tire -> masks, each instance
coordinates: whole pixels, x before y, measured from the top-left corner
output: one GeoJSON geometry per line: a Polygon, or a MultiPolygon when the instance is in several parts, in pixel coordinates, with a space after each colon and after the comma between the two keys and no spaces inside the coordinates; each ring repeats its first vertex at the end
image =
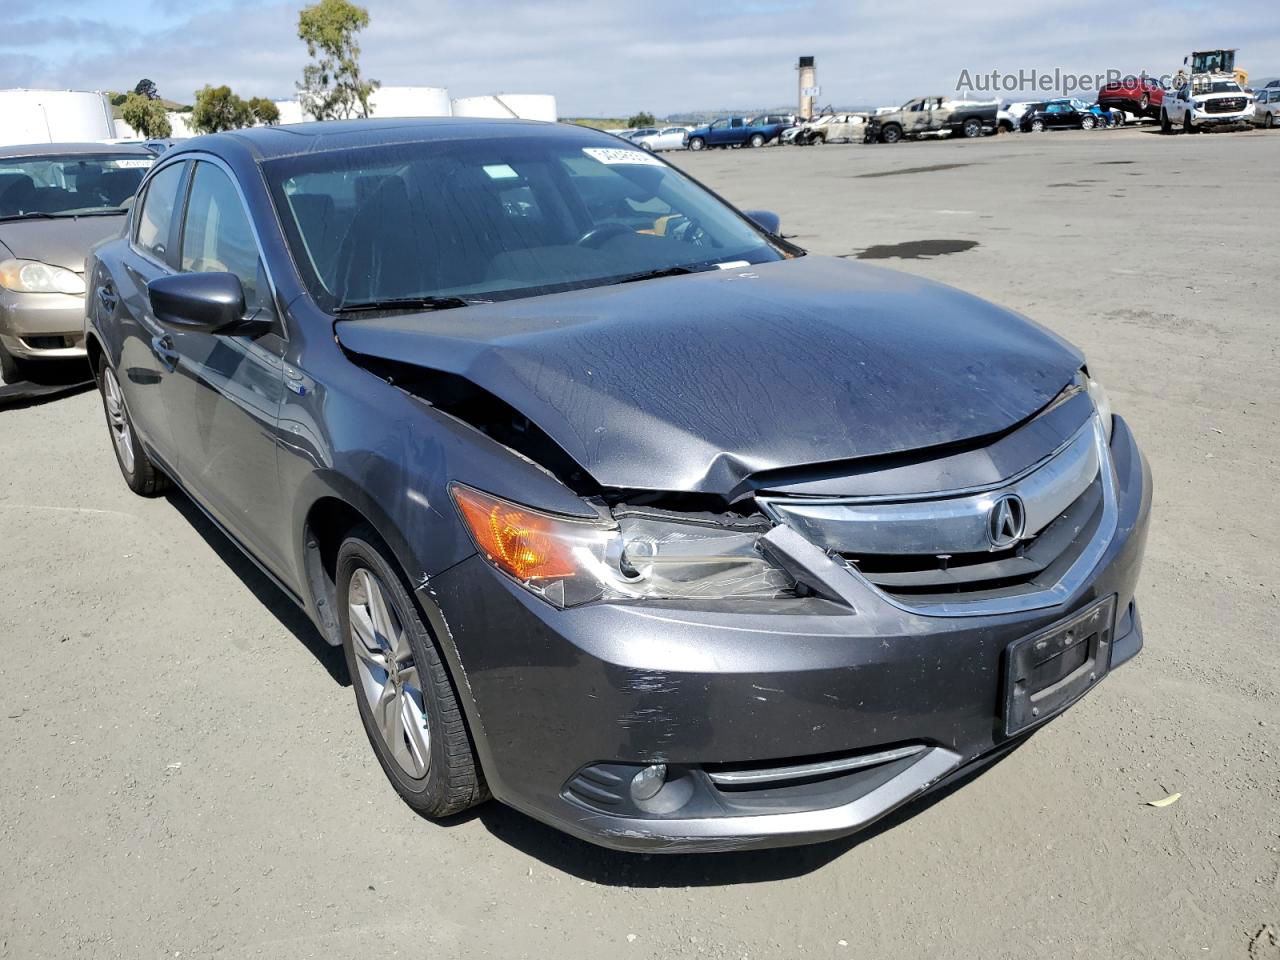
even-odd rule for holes
{"type": "Polygon", "coordinates": [[[1160,113],[1160,129],[1161,133],[1166,135],[1171,134],[1173,130],[1171,122],[1166,111],[1163,108],[1160,113]]]}
{"type": "Polygon", "coordinates": [[[1275,115],[1269,112],[1264,115],[1264,120],[1263,125],[1264,129],[1273,129],[1275,125],[1275,115]]]}
{"type": "Polygon", "coordinates": [[[640,145],[644,150],[651,153],[654,152],[654,147],[650,144],[645,142],[640,145]]]}
{"type": "Polygon", "coordinates": [[[881,128],[880,135],[880,143],[893,144],[899,142],[902,138],[902,129],[898,124],[890,123],[881,128]]]}
{"type": "Polygon", "coordinates": [[[812,144],[815,145],[822,145],[826,143],[826,139],[825,135],[818,135],[813,139],[812,144]]]}
{"type": "Polygon", "coordinates": [[[1184,114],[1182,128],[1183,132],[1187,134],[1198,132],[1192,123],[1191,112],[1189,108],[1184,114]]]}
{"type": "Polygon", "coordinates": [[[757,148],[762,147],[765,143],[765,139],[764,134],[756,133],[749,138],[747,145],[752,148],[757,148]]]}
{"type": "Polygon", "coordinates": [[[1081,130],[1093,130],[1095,126],[1095,121],[1093,117],[1091,116],[1086,116],[1081,119],[1081,130]]]}
{"type": "Polygon", "coordinates": [[[982,124],[979,119],[971,117],[965,120],[962,126],[961,131],[964,137],[971,139],[980,137],[982,134],[982,124]]]}
{"type": "Polygon", "coordinates": [[[18,382],[26,379],[26,372],[24,362],[7,351],[4,346],[0,344],[0,381],[10,384],[18,382]]]}
{"type": "Polygon", "coordinates": [[[1150,98],[1149,94],[1144,93],[1141,98],[1138,112],[1140,116],[1147,116],[1150,106],[1150,98]]]}
{"type": "Polygon", "coordinates": [[[335,577],[339,624],[347,663],[361,721],[379,764],[397,792],[411,808],[430,819],[450,816],[486,800],[489,793],[447,669],[398,568],[372,528],[362,524],[351,531],[338,550],[335,577]],[[391,692],[385,727],[375,716],[376,705],[391,692]],[[353,619],[362,624],[368,643],[352,630],[353,619]],[[394,676],[388,668],[390,650],[396,650],[394,676]],[[356,652],[357,643],[367,656],[356,652]],[[398,749],[389,745],[398,739],[398,749]]]}
{"type": "Polygon", "coordinates": [[[700,137],[694,137],[689,139],[688,144],[688,149],[694,151],[701,151],[705,149],[706,145],[705,140],[700,137]]]}
{"type": "Polygon", "coordinates": [[[1037,118],[1032,120],[1030,126],[1031,133],[1041,133],[1045,131],[1045,122],[1041,119],[1037,118]]]}
{"type": "Polygon", "coordinates": [[[121,474],[130,490],[142,497],[155,497],[164,493],[170,486],[170,480],[148,457],[139,440],[114,371],[103,356],[100,362],[97,379],[108,430],[121,474]]]}

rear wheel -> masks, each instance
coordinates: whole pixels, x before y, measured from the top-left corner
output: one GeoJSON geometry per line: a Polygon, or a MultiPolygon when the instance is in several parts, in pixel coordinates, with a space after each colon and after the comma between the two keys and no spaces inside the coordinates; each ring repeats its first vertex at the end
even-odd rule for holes
{"type": "Polygon", "coordinates": [[[688,144],[688,149],[695,151],[700,151],[706,148],[705,140],[700,137],[694,137],[689,139],[688,144]]]}
{"type": "Polygon", "coordinates": [[[410,807],[429,818],[453,815],[486,799],[488,794],[468,730],[442,658],[388,552],[372,529],[362,525],[353,530],[339,548],[335,578],[344,651],[361,719],[373,750],[388,779],[410,807]]]}
{"type": "Polygon", "coordinates": [[[1037,118],[1032,120],[1030,126],[1031,132],[1040,133],[1045,130],[1045,124],[1043,120],[1037,118]]]}
{"type": "Polygon", "coordinates": [[[748,139],[748,146],[754,148],[758,148],[764,145],[765,141],[764,135],[759,133],[755,133],[748,139]]]}
{"type": "Polygon", "coordinates": [[[169,486],[169,478],[154,465],[142,447],[132,423],[116,374],[104,358],[99,362],[98,381],[109,432],[118,464],[127,486],[136,494],[146,497],[160,496],[169,486]]]}
{"type": "Polygon", "coordinates": [[[980,120],[976,118],[970,118],[965,120],[962,126],[962,133],[965,138],[976,138],[982,136],[982,125],[980,120]]]}
{"type": "Polygon", "coordinates": [[[1150,108],[1150,99],[1149,94],[1144,93],[1141,98],[1139,104],[1139,114],[1143,116],[1147,116],[1150,108]]]}

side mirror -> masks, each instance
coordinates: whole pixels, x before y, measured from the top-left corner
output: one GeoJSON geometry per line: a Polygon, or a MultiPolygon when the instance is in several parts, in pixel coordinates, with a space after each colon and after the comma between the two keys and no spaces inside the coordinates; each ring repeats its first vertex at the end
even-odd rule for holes
{"type": "Polygon", "coordinates": [[[744,215],[768,233],[775,236],[779,236],[780,224],[780,216],[772,211],[751,210],[753,211],[744,211],[744,215]]]}
{"type": "Polygon", "coordinates": [[[257,321],[245,317],[246,309],[243,288],[237,275],[225,272],[183,273],[159,277],[148,284],[149,299],[156,318],[163,324],[178,330],[218,334],[247,333],[258,325],[257,321]]]}

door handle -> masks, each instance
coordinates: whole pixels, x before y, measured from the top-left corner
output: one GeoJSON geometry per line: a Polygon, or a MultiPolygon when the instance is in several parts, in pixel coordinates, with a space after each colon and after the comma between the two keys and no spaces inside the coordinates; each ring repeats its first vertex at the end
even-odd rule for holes
{"type": "Polygon", "coordinates": [[[118,297],[110,280],[105,280],[101,285],[97,287],[97,296],[99,303],[104,311],[108,314],[113,314],[118,302],[118,297]]]}
{"type": "Polygon", "coordinates": [[[179,354],[172,339],[168,334],[152,337],[151,344],[153,352],[167,370],[172,371],[177,367],[179,360],[179,354]]]}

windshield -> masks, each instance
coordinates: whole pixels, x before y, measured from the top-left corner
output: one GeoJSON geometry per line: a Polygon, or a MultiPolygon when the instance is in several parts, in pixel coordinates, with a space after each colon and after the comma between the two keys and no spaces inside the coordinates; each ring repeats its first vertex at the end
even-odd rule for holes
{"type": "Polygon", "coordinates": [[[508,299],[617,282],[651,273],[713,268],[722,263],[757,263],[781,259],[784,255],[739,214],[647,151],[584,137],[518,137],[406,143],[295,156],[263,164],[294,256],[316,301],[327,309],[418,298],[508,299]]]}
{"type": "Polygon", "coordinates": [[[1197,94],[1224,93],[1238,93],[1242,92],[1239,84],[1233,81],[1208,81],[1196,80],[1193,84],[1193,92],[1197,94]]]}
{"type": "Polygon", "coordinates": [[[133,194],[153,160],[145,155],[105,153],[101,155],[78,154],[55,156],[0,158],[0,219],[25,217],[68,216],[119,213],[133,194]]]}

